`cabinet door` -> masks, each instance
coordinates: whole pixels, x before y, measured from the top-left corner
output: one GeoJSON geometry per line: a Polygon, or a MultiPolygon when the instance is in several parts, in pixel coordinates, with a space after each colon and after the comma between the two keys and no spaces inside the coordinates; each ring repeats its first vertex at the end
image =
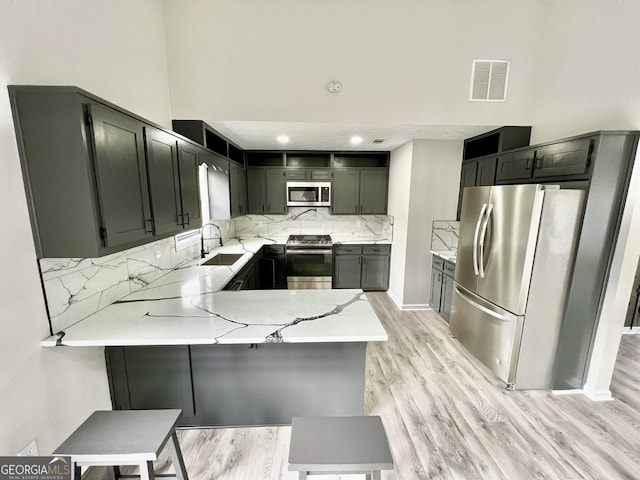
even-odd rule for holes
{"type": "Polygon", "coordinates": [[[359,190],[360,182],[360,174],[359,170],[335,170],[333,178],[332,192],[331,213],[336,214],[358,214],[360,198],[359,190]]]}
{"type": "Polygon", "coordinates": [[[382,255],[363,255],[362,266],[361,288],[364,290],[387,290],[389,278],[390,257],[382,255]]]}
{"type": "Polygon", "coordinates": [[[459,221],[462,202],[462,199],[465,187],[471,187],[476,185],[477,161],[467,161],[462,163],[461,172],[459,193],[457,214],[457,218],[459,221]]]}
{"type": "Polygon", "coordinates": [[[387,173],[386,169],[368,169],[360,171],[360,183],[359,194],[360,204],[359,213],[364,214],[386,214],[387,208],[387,173]]]}
{"type": "Polygon", "coordinates": [[[273,214],[286,214],[286,182],[285,180],[284,169],[277,168],[279,169],[268,169],[266,172],[266,212],[273,214]]]}
{"type": "Polygon", "coordinates": [[[543,147],[537,149],[535,162],[534,177],[576,176],[582,178],[588,178],[589,164],[590,139],[578,139],[580,140],[569,141],[543,147]]]}
{"type": "Polygon", "coordinates": [[[361,262],[362,256],[358,255],[339,255],[334,257],[333,288],[361,288],[361,262]]]}
{"type": "Polygon", "coordinates": [[[522,180],[531,178],[535,151],[533,150],[526,150],[500,155],[498,158],[496,173],[496,182],[503,182],[513,180],[522,180]]]}
{"type": "Polygon", "coordinates": [[[287,180],[298,181],[302,181],[306,179],[307,179],[307,170],[303,169],[292,169],[290,168],[285,170],[285,176],[287,180]]]}
{"type": "Polygon", "coordinates": [[[477,161],[477,166],[476,179],[475,186],[490,186],[495,184],[496,177],[497,157],[489,158],[482,159],[477,161]]]}
{"type": "Polygon", "coordinates": [[[239,167],[231,163],[229,165],[230,191],[230,201],[231,217],[233,218],[238,216],[241,214],[240,205],[239,175],[240,166],[239,167]]]}
{"type": "Polygon", "coordinates": [[[448,322],[450,317],[453,291],[453,278],[447,275],[443,274],[442,277],[442,283],[440,305],[440,316],[448,322]]]}
{"type": "Polygon", "coordinates": [[[239,167],[238,174],[238,186],[239,198],[238,204],[241,216],[242,215],[248,214],[247,184],[247,173],[244,167],[239,167]]]}
{"type": "Polygon", "coordinates": [[[177,231],[182,228],[182,218],[178,164],[177,143],[175,137],[163,131],[150,127],[145,127],[145,137],[147,156],[149,183],[155,234],[160,235],[177,231]]]}
{"type": "Polygon", "coordinates": [[[261,214],[265,212],[266,186],[266,174],[265,170],[259,169],[247,169],[248,203],[248,213],[253,214],[261,214]]]}
{"type": "Polygon", "coordinates": [[[105,246],[112,247],[138,241],[152,236],[153,231],[144,152],[143,124],[137,120],[111,109],[95,104],[90,104],[88,108],[91,119],[95,153],[94,162],[105,246]]]}
{"type": "Polygon", "coordinates": [[[183,225],[186,228],[200,228],[202,225],[202,220],[199,184],[199,149],[193,145],[178,139],[178,154],[182,205],[183,225]]]}
{"type": "Polygon", "coordinates": [[[184,417],[194,416],[195,410],[191,378],[189,346],[142,346],[140,347],[106,347],[105,353],[114,409],[157,409],[178,408],[183,410],[184,417]]]}
{"type": "Polygon", "coordinates": [[[431,287],[430,298],[430,305],[433,310],[440,313],[440,309],[442,290],[442,283],[443,275],[441,270],[433,268],[431,276],[431,282],[430,289],[431,287]]]}
{"type": "Polygon", "coordinates": [[[324,169],[320,170],[312,170],[307,172],[307,178],[311,179],[312,180],[331,180],[332,176],[332,172],[331,169],[324,169]]]}

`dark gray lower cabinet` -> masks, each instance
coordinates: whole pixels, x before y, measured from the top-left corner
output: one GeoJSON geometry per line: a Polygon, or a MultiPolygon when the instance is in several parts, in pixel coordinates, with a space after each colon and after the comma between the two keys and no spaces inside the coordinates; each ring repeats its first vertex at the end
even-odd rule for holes
{"type": "Polygon", "coordinates": [[[266,245],[262,247],[260,258],[258,265],[259,289],[286,289],[287,285],[285,251],[285,245],[266,245]]]}
{"type": "Polygon", "coordinates": [[[289,425],[293,416],[335,416],[362,415],[364,411],[364,394],[366,342],[348,342],[344,343],[223,345],[109,347],[105,349],[113,409],[141,409],[182,408],[183,414],[179,421],[179,426],[216,426],[289,425]]]}
{"type": "Polygon", "coordinates": [[[440,314],[440,316],[448,322],[450,316],[453,291],[455,266],[452,262],[446,261],[439,257],[434,255],[432,258],[432,269],[430,293],[430,305],[432,309],[440,314]]]}
{"type": "Polygon", "coordinates": [[[195,409],[191,376],[191,363],[189,346],[147,346],[125,347],[105,347],[105,353],[113,409],[151,409],[178,408],[184,410],[180,421],[188,425],[195,414],[195,409]]]}
{"type": "Polygon", "coordinates": [[[387,290],[389,282],[390,256],[391,245],[336,245],[334,251],[333,288],[359,288],[370,291],[379,290],[387,290]]]}

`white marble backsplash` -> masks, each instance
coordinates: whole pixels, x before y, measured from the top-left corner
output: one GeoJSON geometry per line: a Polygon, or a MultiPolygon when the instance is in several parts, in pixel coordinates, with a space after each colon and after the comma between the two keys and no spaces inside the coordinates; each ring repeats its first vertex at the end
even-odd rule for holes
{"type": "Polygon", "coordinates": [[[457,251],[460,221],[435,220],[432,224],[432,233],[430,250],[434,251],[457,251]]]}
{"type": "MultiPolygon", "coordinates": [[[[189,262],[200,256],[200,245],[199,240],[183,249],[176,250],[174,236],[100,258],[47,258],[39,260],[52,329],[56,333],[79,321],[154,281],[179,266],[189,262]]],[[[235,228],[231,220],[212,221],[221,228],[223,242],[235,237],[235,228]]],[[[205,229],[205,250],[219,246],[217,229],[205,229]]]]}
{"type": "Polygon", "coordinates": [[[259,237],[266,238],[278,242],[283,242],[291,234],[330,234],[334,243],[358,243],[362,242],[381,243],[391,243],[393,234],[393,217],[385,215],[330,215],[328,208],[324,207],[311,208],[305,207],[290,207],[287,215],[249,215],[241,217],[235,220],[236,237],[240,238],[259,237]]]}

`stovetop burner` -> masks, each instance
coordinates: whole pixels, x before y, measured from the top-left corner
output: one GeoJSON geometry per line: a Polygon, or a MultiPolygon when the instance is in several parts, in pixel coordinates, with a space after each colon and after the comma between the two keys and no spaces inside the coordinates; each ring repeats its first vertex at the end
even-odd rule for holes
{"type": "Polygon", "coordinates": [[[324,247],[332,245],[332,240],[330,235],[289,235],[287,242],[287,246],[322,246],[324,247]]]}

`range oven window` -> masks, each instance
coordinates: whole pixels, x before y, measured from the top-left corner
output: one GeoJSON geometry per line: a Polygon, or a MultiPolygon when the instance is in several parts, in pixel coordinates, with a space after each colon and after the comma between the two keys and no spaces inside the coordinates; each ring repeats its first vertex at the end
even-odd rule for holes
{"type": "Polygon", "coordinates": [[[313,253],[309,252],[293,253],[289,251],[286,256],[286,260],[287,276],[325,277],[332,275],[332,253],[313,253]]]}

